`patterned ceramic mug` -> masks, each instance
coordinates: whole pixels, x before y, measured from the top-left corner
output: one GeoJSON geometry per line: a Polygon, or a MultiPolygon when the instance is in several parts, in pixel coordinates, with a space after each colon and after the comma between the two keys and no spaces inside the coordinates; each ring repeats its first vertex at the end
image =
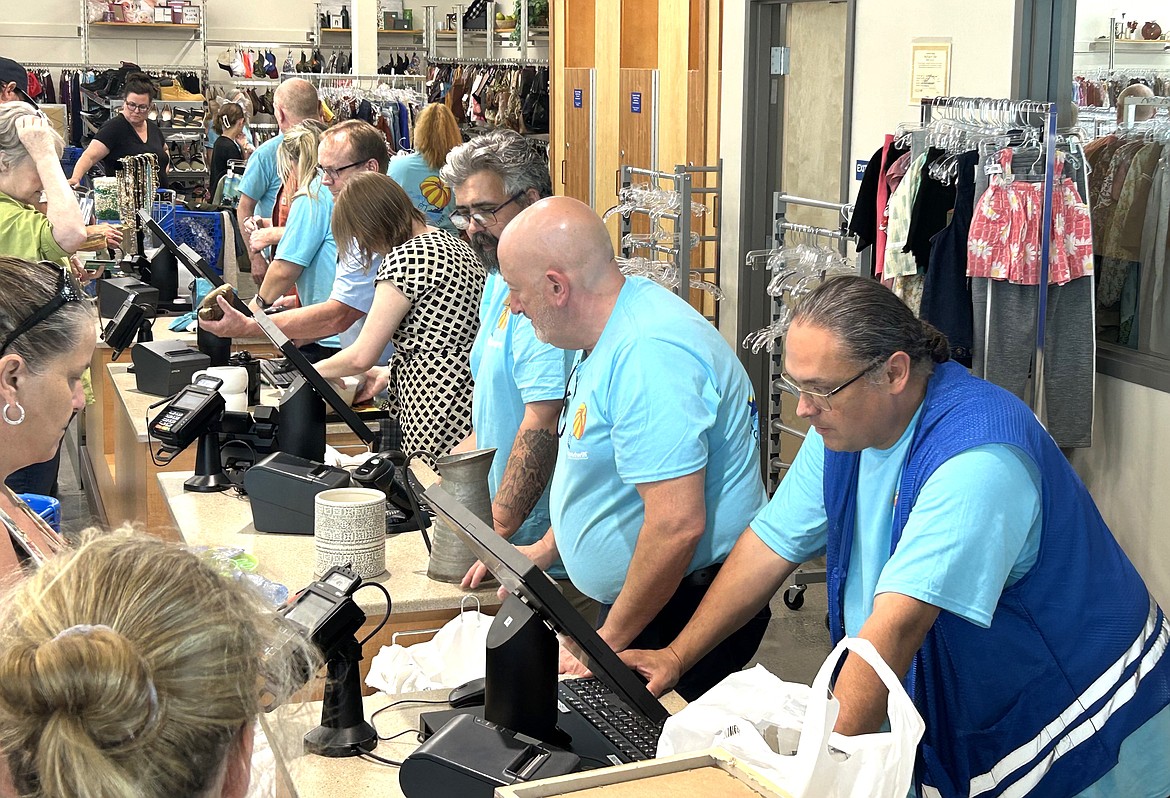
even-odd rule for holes
{"type": "Polygon", "coordinates": [[[355,572],[366,580],[385,573],[386,533],[385,495],[381,491],[367,488],[348,487],[326,490],[316,495],[314,535],[316,552],[315,575],[319,577],[331,567],[349,563],[355,572]]]}

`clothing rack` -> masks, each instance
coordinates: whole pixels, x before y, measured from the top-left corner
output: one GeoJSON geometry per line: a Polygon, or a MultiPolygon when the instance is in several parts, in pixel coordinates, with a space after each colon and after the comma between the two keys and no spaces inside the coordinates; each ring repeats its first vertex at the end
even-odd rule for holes
{"type": "Polygon", "coordinates": [[[549,59],[475,59],[475,57],[461,57],[456,55],[451,57],[445,56],[436,56],[428,62],[443,67],[549,67],[549,59]]]}
{"type": "MultiPolygon", "coordinates": [[[[669,181],[679,200],[677,213],[653,211],[643,208],[633,208],[630,212],[647,213],[654,217],[671,219],[674,223],[675,247],[656,244],[648,246],[652,251],[669,256],[677,266],[679,275],[679,285],[677,291],[685,300],[689,297],[691,276],[702,274],[707,281],[717,285],[719,281],[718,264],[693,269],[691,252],[693,203],[696,197],[711,195],[718,197],[721,191],[721,166],[705,167],[689,166],[680,164],[671,172],[657,171],[623,165],[620,170],[622,189],[630,188],[633,176],[647,177],[655,188],[662,182],[669,181]],[[707,174],[714,175],[715,186],[694,186],[694,177],[707,174]]],[[[700,245],[705,242],[715,243],[717,251],[719,239],[719,225],[717,217],[712,227],[715,233],[697,236],[700,245]]],[[[622,214],[620,238],[624,238],[630,231],[629,214],[622,214]]]]}
{"type": "MultiPolygon", "coordinates": [[[[1039,130],[1043,144],[1045,160],[1044,181],[1044,196],[1041,233],[1040,278],[1037,288],[1038,300],[1037,326],[1032,377],[1032,410],[1043,421],[1044,383],[1044,361],[1049,270],[1052,243],[1051,236],[1053,210],[1052,197],[1055,184],[1055,170],[1057,131],[1057,108],[1056,103],[985,98],[949,97],[924,98],[921,102],[921,122],[924,127],[929,126],[937,111],[955,111],[961,119],[976,117],[981,120],[997,122],[1006,127],[1019,125],[1033,127],[1028,121],[1030,117],[1042,117],[1044,121],[1039,130]]],[[[989,280],[988,293],[988,314],[991,307],[995,280],[989,280]]],[[[985,343],[983,349],[985,361],[984,374],[988,348],[985,343]]],[[[986,335],[992,334],[988,325],[986,335]]]]}
{"type": "Polygon", "coordinates": [[[423,75],[399,74],[384,74],[330,73],[315,73],[309,72],[299,73],[281,72],[281,82],[293,78],[302,78],[319,86],[325,83],[331,83],[338,86],[351,85],[356,82],[368,82],[376,84],[414,83],[420,86],[424,84],[427,78],[423,75]]]}

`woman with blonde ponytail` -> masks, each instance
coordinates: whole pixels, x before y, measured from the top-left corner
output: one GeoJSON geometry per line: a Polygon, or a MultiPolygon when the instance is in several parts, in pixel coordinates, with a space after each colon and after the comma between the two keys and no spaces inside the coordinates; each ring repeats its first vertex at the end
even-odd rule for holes
{"type": "Polygon", "coordinates": [[[174,798],[245,795],[250,779],[254,722],[260,710],[261,685],[283,697],[297,686],[296,674],[308,651],[298,642],[294,657],[285,639],[276,644],[280,628],[275,615],[246,584],[223,576],[191,552],[147,536],[119,533],[87,537],[77,550],[54,558],[0,603],[0,747],[11,783],[0,782],[0,794],[48,798],[174,798]],[[266,648],[283,653],[265,658],[266,648]]]}

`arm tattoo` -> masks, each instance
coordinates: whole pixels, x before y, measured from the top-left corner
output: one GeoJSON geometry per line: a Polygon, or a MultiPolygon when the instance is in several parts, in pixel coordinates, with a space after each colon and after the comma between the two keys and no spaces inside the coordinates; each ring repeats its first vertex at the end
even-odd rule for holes
{"type": "Polygon", "coordinates": [[[495,499],[495,506],[512,516],[510,526],[518,527],[534,508],[550,478],[556,461],[558,442],[555,435],[544,429],[521,430],[515,442],[495,499]]]}

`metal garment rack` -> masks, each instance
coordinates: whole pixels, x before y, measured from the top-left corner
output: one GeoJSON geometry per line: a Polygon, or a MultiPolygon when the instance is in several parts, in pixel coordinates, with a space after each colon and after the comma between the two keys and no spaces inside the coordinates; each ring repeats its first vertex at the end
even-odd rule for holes
{"type": "MultiPolygon", "coordinates": [[[[853,238],[848,231],[848,219],[852,205],[812,199],[776,192],[773,196],[773,220],[772,247],[777,250],[784,245],[787,232],[806,233],[836,241],[839,253],[844,256],[848,255],[848,245],[853,238]],[[837,229],[822,228],[788,221],[789,206],[799,206],[838,212],[840,223],[837,229]]],[[[784,462],[781,454],[784,434],[802,441],[806,438],[805,433],[784,423],[782,417],[783,394],[790,392],[779,377],[784,365],[782,352],[772,352],[769,361],[769,382],[768,413],[766,427],[767,464],[766,485],[769,495],[773,494],[778,486],[780,473],[790,467],[791,463],[784,462]]],[[[800,567],[792,574],[792,583],[783,591],[782,600],[789,609],[798,610],[803,606],[808,585],[826,582],[826,569],[800,567]]],[[[770,297],[769,321],[776,321],[781,311],[781,297],[770,297]]]]}
{"type": "MultiPolygon", "coordinates": [[[[642,207],[634,208],[629,215],[622,213],[619,234],[622,239],[630,232],[630,217],[634,212],[673,220],[675,228],[675,246],[669,246],[656,243],[645,246],[656,254],[669,256],[679,270],[679,284],[675,292],[689,302],[690,282],[693,275],[703,275],[708,282],[719,284],[718,248],[720,226],[718,212],[718,199],[721,193],[721,165],[708,167],[677,165],[673,172],[658,171],[623,165],[620,170],[621,190],[630,187],[634,176],[648,178],[654,188],[659,188],[663,182],[669,181],[673,190],[679,194],[679,212],[661,212],[642,207]],[[691,243],[692,239],[692,220],[691,205],[695,197],[715,196],[714,211],[708,205],[708,213],[714,213],[711,234],[698,236],[699,246],[709,243],[715,243],[714,265],[697,268],[692,267],[691,243]],[[714,174],[715,186],[694,186],[694,176],[714,174]]],[[[630,256],[629,248],[623,247],[623,256],[630,256]]],[[[717,321],[717,312],[711,321],[717,321]]]]}
{"type": "MultiPolygon", "coordinates": [[[[921,122],[924,127],[930,124],[936,110],[954,110],[961,117],[965,114],[981,117],[996,116],[1005,121],[1026,126],[1029,117],[1041,116],[1045,120],[1041,131],[1045,154],[1044,191],[1041,236],[1041,268],[1038,289],[1038,310],[1032,379],[1033,387],[1031,408],[1038,418],[1043,422],[1046,318],[1052,236],[1052,198],[1055,182],[1055,166],[1057,135],[1057,107],[1055,103],[983,98],[938,97],[921,100],[921,122]]],[[[988,315],[992,308],[995,280],[988,280],[988,315]]],[[[986,371],[988,345],[984,341],[984,375],[986,371]]],[[[990,325],[986,325],[987,337],[991,334],[990,325]]]]}

